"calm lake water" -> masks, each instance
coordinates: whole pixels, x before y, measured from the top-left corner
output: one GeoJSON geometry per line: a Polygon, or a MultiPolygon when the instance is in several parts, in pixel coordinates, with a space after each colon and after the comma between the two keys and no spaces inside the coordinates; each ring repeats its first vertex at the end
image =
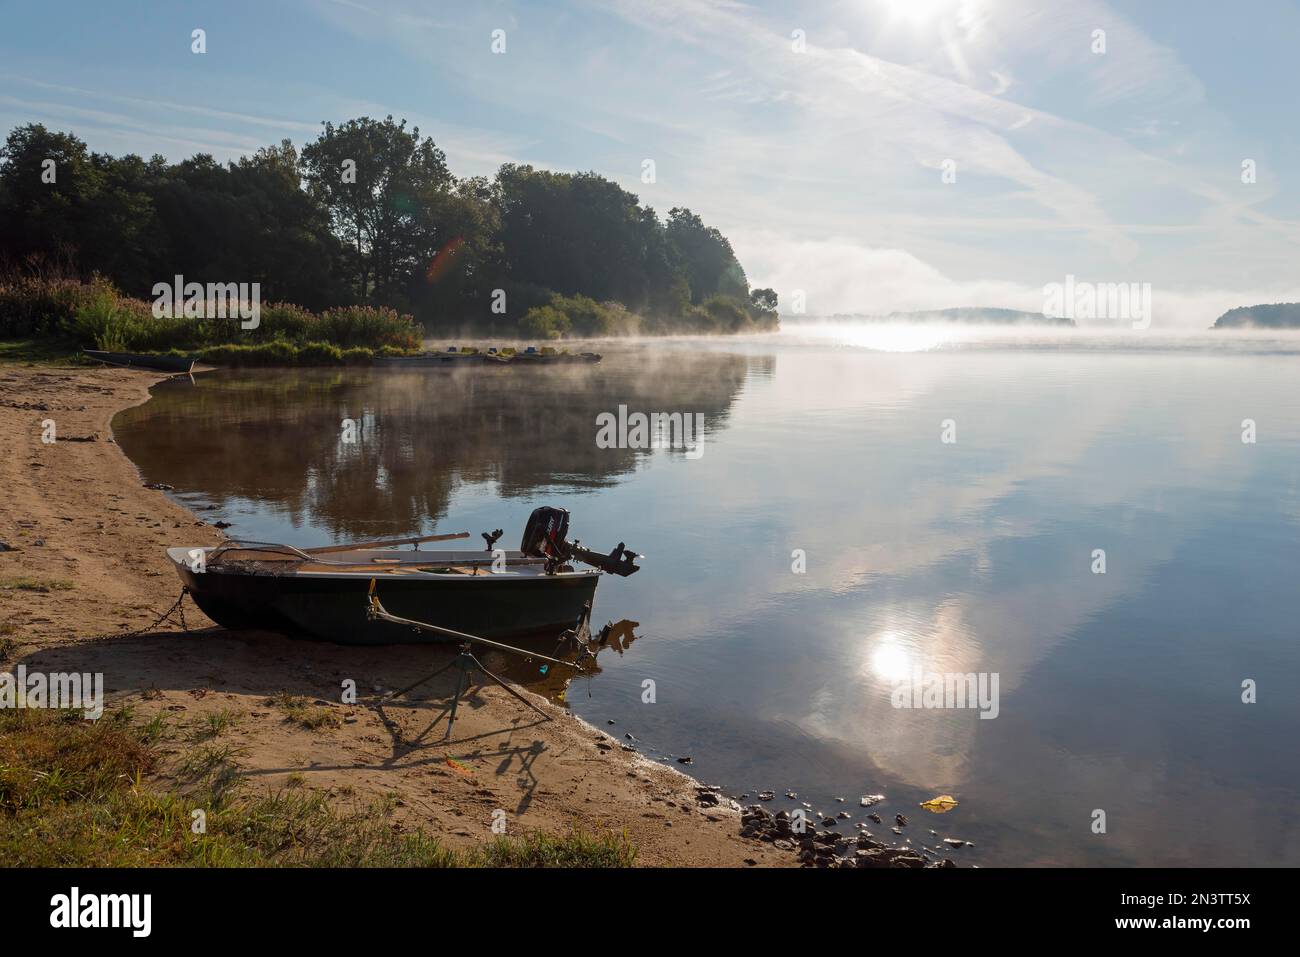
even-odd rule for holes
{"type": "Polygon", "coordinates": [[[115,436],[149,481],[172,484],[180,501],[234,524],[228,534],[304,544],[432,531],[504,529],[513,548],[532,508],[551,503],[573,511],[572,534],[596,548],[622,541],[646,555],[640,575],[602,580],[593,621],[633,619],[638,638],[621,653],[602,653],[600,674],[572,683],[566,697],[577,713],[666,761],[689,754],[696,777],[737,794],[776,790],[773,810],[801,803],[863,821],[860,795],[883,793],[882,816],[907,813],[916,844],[955,835],[976,845],[947,853],[963,864],[1300,865],[1300,697],[1300,401],[1300,340],[1272,337],[1009,334],[967,329],[811,327],[767,338],[603,345],[604,362],[583,368],[220,372],[158,385],[150,402],[116,417],[115,436]],[[631,411],[703,413],[704,453],[597,448],[596,417],[624,405],[631,411]],[[989,721],[970,709],[896,709],[890,692],[917,667],[927,672],[998,674],[998,717],[989,721]],[[916,805],[940,793],[957,797],[959,808],[935,817],[916,805]],[[360,443],[340,441],[341,419],[361,422],[360,443]],[[1242,703],[1244,680],[1257,681],[1258,703],[1242,703]],[[1242,443],[1243,419],[1256,422],[1257,442],[1242,443]],[[1092,833],[1095,808],[1106,811],[1106,834],[1092,833]],[[655,681],[655,703],[642,703],[644,680],[655,681]],[[1105,574],[1095,574],[1095,549],[1105,550],[1105,574]],[[806,555],[806,572],[793,572],[795,549],[806,555]],[[957,441],[940,441],[948,419],[957,441]]]}

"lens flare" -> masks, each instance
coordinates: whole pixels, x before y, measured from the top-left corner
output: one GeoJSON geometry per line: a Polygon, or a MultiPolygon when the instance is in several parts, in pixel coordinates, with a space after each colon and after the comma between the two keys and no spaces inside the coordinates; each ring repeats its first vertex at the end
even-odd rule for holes
{"type": "Polygon", "coordinates": [[[452,267],[457,253],[464,242],[462,237],[457,236],[446,243],[437,251],[426,270],[426,281],[432,284],[440,281],[452,267]]]}

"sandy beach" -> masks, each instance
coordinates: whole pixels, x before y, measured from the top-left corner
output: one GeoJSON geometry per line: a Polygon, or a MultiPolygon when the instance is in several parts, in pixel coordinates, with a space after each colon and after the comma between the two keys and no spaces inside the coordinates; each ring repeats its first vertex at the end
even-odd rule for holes
{"type": "MultiPolygon", "coordinates": [[[[139,371],[0,364],[0,416],[11,448],[0,465],[0,620],[9,647],[0,669],[103,672],[109,709],[128,703],[142,719],[164,712],[175,722],[192,723],[220,714],[229,759],[248,789],[308,788],[343,804],[386,797],[396,805],[396,827],[422,828],[454,847],[491,840],[494,812],[505,811],[506,833],[588,831],[625,833],[638,849],[637,864],[656,866],[795,865],[795,854],[740,836],[741,811],[725,798],[716,806],[700,806],[697,781],[628,750],[625,742],[535,695],[531,697],[552,719],[544,722],[497,687],[478,687],[461,709],[452,742],[441,744],[442,726],[428,727],[453,689],[451,674],[411,702],[385,705],[382,696],[446,662],[448,650],[428,647],[360,648],[296,641],[264,633],[231,633],[217,628],[189,602],[184,609],[190,634],[171,621],[133,637],[92,638],[146,628],[178,597],[181,587],[163,552],[171,544],[215,544],[222,534],[157,490],[149,489],[112,439],[109,420],[119,410],[145,401],[157,375],[139,371]],[[306,699],[321,718],[313,729],[272,704],[281,693],[306,699]],[[342,683],[356,681],[357,703],[341,704],[342,683]]],[[[167,791],[177,784],[165,771],[148,785],[167,791]]]]}

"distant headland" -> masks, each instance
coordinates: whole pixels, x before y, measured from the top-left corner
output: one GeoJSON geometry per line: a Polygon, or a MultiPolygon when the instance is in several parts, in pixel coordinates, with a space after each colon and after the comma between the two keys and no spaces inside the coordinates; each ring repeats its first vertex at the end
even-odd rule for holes
{"type": "Polygon", "coordinates": [[[1217,319],[1212,328],[1246,328],[1281,329],[1300,328],[1300,303],[1274,303],[1239,307],[1229,310],[1217,319]]]}

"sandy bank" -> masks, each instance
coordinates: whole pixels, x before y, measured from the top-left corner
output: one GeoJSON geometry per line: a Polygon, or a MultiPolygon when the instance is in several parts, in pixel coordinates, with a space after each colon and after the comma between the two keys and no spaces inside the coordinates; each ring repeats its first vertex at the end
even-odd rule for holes
{"type": "Polygon", "coordinates": [[[452,742],[441,744],[442,727],[428,727],[451,692],[451,674],[409,705],[383,705],[376,690],[400,687],[446,662],[447,650],[426,648],[348,648],[217,629],[190,604],[186,609],[191,635],[168,623],[136,637],[91,641],[90,636],[148,626],[177,596],[180,586],[162,551],[167,544],[216,543],[221,534],[157,491],[146,489],[134,467],[112,441],[108,422],[116,411],[144,401],[158,376],[138,371],[0,365],[0,416],[10,448],[0,460],[0,539],[11,548],[0,552],[0,626],[10,646],[0,669],[103,672],[110,706],[129,702],[144,719],[162,711],[181,728],[221,715],[219,740],[249,787],[310,787],[343,802],[392,796],[402,825],[419,826],[455,845],[490,840],[494,811],[504,811],[507,831],[624,830],[638,847],[641,864],[698,866],[793,865],[794,855],[740,836],[740,811],[732,806],[699,807],[694,780],[623,749],[622,742],[536,697],[554,720],[543,722],[499,688],[479,688],[461,710],[452,742]],[[267,701],[282,692],[305,698],[329,717],[312,730],[267,701]],[[360,696],[356,705],[340,704],[342,681],[354,679],[360,696]],[[46,420],[53,420],[57,442],[42,442],[46,420]]]}

